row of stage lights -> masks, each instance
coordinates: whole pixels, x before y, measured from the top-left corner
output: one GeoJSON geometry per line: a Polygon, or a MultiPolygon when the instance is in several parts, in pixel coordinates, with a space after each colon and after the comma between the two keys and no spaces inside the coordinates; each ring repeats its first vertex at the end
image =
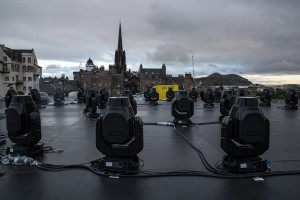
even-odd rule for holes
{"type": "MultiPolygon", "coordinates": [[[[96,147],[105,156],[99,160],[99,167],[103,170],[137,170],[139,165],[138,153],[142,151],[143,147],[143,123],[140,117],[136,116],[137,112],[137,104],[132,95],[130,90],[126,89],[122,91],[120,97],[109,97],[108,92],[104,90],[100,91],[99,95],[96,95],[95,91],[90,91],[84,96],[83,100],[86,105],[85,111],[93,117],[97,118],[96,125],[96,147]],[[99,116],[96,112],[98,106],[105,109],[102,115],[99,116]]],[[[264,115],[255,97],[246,97],[241,89],[236,97],[229,91],[224,93],[220,101],[220,110],[222,115],[221,136],[221,147],[226,154],[223,158],[223,165],[232,171],[240,173],[244,172],[263,171],[267,170],[267,163],[259,157],[269,148],[270,122],[264,115]]],[[[18,146],[17,149],[26,149],[22,152],[29,152],[34,149],[41,138],[41,123],[39,110],[33,100],[33,96],[25,95],[14,95],[9,106],[6,110],[6,118],[8,136],[12,142],[18,146]]],[[[179,90],[177,94],[169,90],[167,93],[167,98],[172,101],[171,114],[175,119],[167,124],[177,126],[184,125],[193,125],[190,119],[194,113],[194,102],[197,97],[197,93],[191,94],[184,90],[179,90]]],[[[153,104],[158,101],[158,94],[153,88],[145,96],[148,101],[153,104]]],[[[213,99],[211,91],[206,91],[202,96],[205,103],[209,105],[213,99]]],[[[264,90],[261,99],[262,102],[267,104],[271,101],[269,91],[264,90]]],[[[295,102],[295,93],[288,93],[291,100],[295,102]]]]}

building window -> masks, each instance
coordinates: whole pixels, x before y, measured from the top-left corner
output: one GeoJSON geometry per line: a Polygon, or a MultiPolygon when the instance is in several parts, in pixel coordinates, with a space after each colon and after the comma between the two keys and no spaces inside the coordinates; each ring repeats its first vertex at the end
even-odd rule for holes
{"type": "Polygon", "coordinates": [[[22,58],[23,63],[25,63],[25,57],[22,58]]]}
{"type": "Polygon", "coordinates": [[[34,77],[34,81],[37,81],[37,78],[39,77],[35,76],[34,77]]]}
{"type": "Polygon", "coordinates": [[[28,63],[31,63],[31,58],[28,58],[28,63]]]}
{"type": "Polygon", "coordinates": [[[5,55],[3,58],[4,61],[7,61],[7,57],[5,55]]]}
{"type": "Polygon", "coordinates": [[[5,81],[9,81],[9,77],[5,77],[5,81]]]}
{"type": "Polygon", "coordinates": [[[32,81],[32,77],[28,77],[28,81],[32,81]]]}
{"type": "Polygon", "coordinates": [[[26,82],[26,77],[23,77],[23,81],[26,82]]]}
{"type": "Polygon", "coordinates": [[[23,90],[24,93],[26,91],[26,87],[24,85],[23,90]]]}
{"type": "Polygon", "coordinates": [[[15,81],[13,76],[12,79],[13,83],[15,81]]]}
{"type": "Polygon", "coordinates": [[[33,88],[31,87],[27,88],[29,89],[29,91],[33,88]]]}

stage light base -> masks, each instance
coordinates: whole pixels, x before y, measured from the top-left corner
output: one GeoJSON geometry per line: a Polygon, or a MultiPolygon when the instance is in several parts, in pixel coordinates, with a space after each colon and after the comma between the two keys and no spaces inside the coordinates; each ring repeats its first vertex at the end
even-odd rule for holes
{"type": "Polygon", "coordinates": [[[189,126],[193,125],[193,122],[189,119],[184,119],[180,120],[178,119],[174,119],[172,123],[176,124],[175,125],[175,126],[180,125],[185,126],[189,126]]]}
{"type": "Polygon", "coordinates": [[[229,170],[233,173],[243,173],[260,172],[264,172],[268,171],[268,165],[266,161],[258,157],[244,158],[233,158],[227,155],[225,155],[222,160],[222,165],[226,168],[231,169],[229,170]]]}
{"type": "Polygon", "coordinates": [[[156,101],[150,101],[149,104],[152,105],[158,105],[158,102],[156,101]]]}
{"type": "Polygon", "coordinates": [[[52,105],[57,106],[64,106],[64,102],[54,102],[54,104],[52,105]]]}
{"type": "Polygon", "coordinates": [[[214,108],[214,104],[212,103],[204,103],[204,107],[207,108],[214,108]]]}
{"type": "Polygon", "coordinates": [[[11,154],[9,155],[16,156],[24,156],[33,157],[41,155],[45,154],[44,153],[44,145],[42,144],[39,144],[31,146],[13,145],[9,146],[6,149],[6,155],[11,154]]]}
{"type": "Polygon", "coordinates": [[[222,122],[223,120],[226,116],[227,115],[222,115],[220,116],[219,117],[219,121],[222,122]]]}
{"type": "Polygon", "coordinates": [[[111,172],[114,172],[135,171],[139,169],[139,164],[140,164],[138,156],[132,157],[118,157],[106,156],[98,160],[99,168],[99,170],[111,172]]]}
{"type": "Polygon", "coordinates": [[[296,105],[285,105],[285,107],[284,108],[288,110],[298,110],[298,106],[296,105]]]}
{"type": "Polygon", "coordinates": [[[87,114],[88,118],[95,119],[96,119],[100,116],[99,115],[98,113],[89,113],[87,114]]]}
{"type": "Polygon", "coordinates": [[[267,103],[261,102],[259,105],[263,107],[270,107],[271,105],[271,103],[267,103]]]}

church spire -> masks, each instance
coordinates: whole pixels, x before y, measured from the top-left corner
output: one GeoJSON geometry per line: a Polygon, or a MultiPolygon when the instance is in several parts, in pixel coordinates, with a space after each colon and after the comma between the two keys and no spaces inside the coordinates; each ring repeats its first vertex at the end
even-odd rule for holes
{"type": "Polygon", "coordinates": [[[115,66],[117,74],[120,74],[125,72],[126,70],[126,55],[125,50],[123,50],[122,38],[121,23],[120,21],[119,26],[119,31],[118,42],[118,46],[115,52],[115,66]]]}
{"type": "Polygon", "coordinates": [[[119,52],[123,51],[122,38],[121,25],[121,21],[119,24],[119,29],[118,44],[118,50],[119,52]]]}

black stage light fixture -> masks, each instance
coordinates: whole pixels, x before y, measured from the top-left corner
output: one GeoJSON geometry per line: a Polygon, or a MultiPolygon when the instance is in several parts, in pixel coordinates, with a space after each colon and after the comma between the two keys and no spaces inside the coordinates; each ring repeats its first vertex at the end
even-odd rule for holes
{"type": "Polygon", "coordinates": [[[220,115],[219,120],[223,120],[224,117],[229,115],[229,111],[230,111],[234,103],[235,99],[235,97],[232,90],[225,90],[220,101],[220,109],[221,117],[220,115]]]}
{"type": "Polygon", "coordinates": [[[84,103],[84,91],[81,87],[77,93],[77,103],[80,104],[84,103]]]}
{"type": "Polygon", "coordinates": [[[156,90],[156,88],[150,88],[148,100],[150,103],[151,104],[157,105],[158,104],[157,102],[159,99],[159,94],[156,90]]]}
{"type": "Polygon", "coordinates": [[[297,107],[298,101],[298,97],[297,93],[295,89],[289,88],[287,91],[285,98],[285,104],[286,102],[285,108],[288,109],[298,109],[298,105],[297,107]]]}
{"type": "Polygon", "coordinates": [[[236,93],[237,98],[238,97],[247,96],[247,92],[246,89],[242,88],[238,88],[238,89],[236,93]]]}
{"type": "Polygon", "coordinates": [[[175,98],[172,103],[171,112],[172,116],[176,119],[173,120],[174,124],[188,124],[188,125],[192,124],[191,120],[189,118],[193,116],[194,112],[194,101],[188,97],[188,92],[184,90],[179,90],[175,97],[175,98]]]}
{"type": "Polygon", "coordinates": [[[125,89],[121,91],[121,95],[120,96],[124,97],[128,97],[133,110],[135,115],[137,114],[137,103],[132,94],[131,90],[127,89],[125,89]]]}
{"type": "Polygon", "coordinates": [[[167,101],[171,102],[174,98],[175,97],[175,93],[171,87],[169,87],[167,92],[166,93],[167,101]]]}
{"type": "Polygon", "coordinates": [[[219,103],[221,98],[221,93],[219,88],[215,88],[213,92],[214,100],[215,103],[219,103]]]}
{"type": "Polygon", "coordinates": [[[200,95],[200,98],[203,102],[204,100],[204,90],[202,88],[200,92],[199,91],[200,95]]]}
{"type": "Polygon", "coordinates": [[[99,92],[98,98],[99,108],[101,109],[105,109],[109,98],[109,92],[104,88],[102,88],[99,92]]]}
{"type": "Polygon", "coordinates": [[[93,118],[98,118],[99,116],[99,114],[97,112],[98,102],[98,98],[95,90],[91,90],[87,92],[86,99],[86,107],[85,112],[87,113],[88,117],[93,118]]]}
{"type": "Polygon", "coordinates": [[[15,95],[12,99],[10,106],[5,110],[6,116],[6,123],[8,135],[9,139],[14,143],[18,145],[27,146],[32,146],[36,144],[40,141],[41,137],[41,126],[40,115],[39,111],[37,107],[33,101],[31,96],[27,95],[15,95]]]}
{"type": "Polygon", "coordinates": [[[211,88],[208,88],[208,90],[207,88],[203,94],[204,107],[214,107],[214,97],[213,92],[211,88]]]}
{"type": "Polygon", "coordinates": [[[267,171],[268,167],[266,161],[262,160],[259,156],[265,152],[269,147],[270,124],[268,119],[264,115],[261,109],[258,105],[258,101],[256,97],[237,97],[231,110],[228,117],[227,115],[222,121],[221,136],[221,148],[228,154],[223,157],[222,164],[233,172],[238,173],[262,171],[267,171]]]}
{"type": "Polygon", "coordinates": [[[56,88],[54,94],[53,99],[54,97],[54,106],[60,106],[64,105],[64,99],[65,101],[64,94],[64,93],[62,89],[60,88],[56,88]]]}
{"type": "Polygon", "coordinates": [[[16,95],[17,95],[15,90],[12,88],[10,88],[7,92],[5,96],[5,102],[6,108],[8,108],[11,102],[13,96],[16,95]]]}
{"type": "Polygon", "coordinates": [[[149,98],[150,88],[146,88],[148,89],[143,93],[144,95],[145,101],[149,101],[149,98]]]}
{"type": "Polygon", "coordinates": [[[39,91],[36,89],[30,89],[30,93],[29,94],[32,98],[34,102],[39,109],[42,108],[41,99],[41,97],[39,91]]]}
{"type": "Polygon", "coordinates": [[[271,106],[271,94],[269,89],[268,88],[264,88],[262,92],[261,91],[260,100],[261,101],[260,106],[264,106],[268,107],[271,106]]]}
{"type": "Polygon", "coordinates": [[[195,102],[197,101],[198,95],[198,91],[193,87],[189,93],[189,97],[195,102]]]}
{"type": "Polygon", "coordinates": [[[108,105],[103,115],[99,117],[96,123],[96,147],[105,157],[99,160],[100,165],[100,169],[110,171],[137,170],[139,166],[139,159],[137,155],[143,148],[143,124],[142,120],[138,117],[136,117],[133,110],[128,97],[110,97],[109,100],[108,105]]]}

